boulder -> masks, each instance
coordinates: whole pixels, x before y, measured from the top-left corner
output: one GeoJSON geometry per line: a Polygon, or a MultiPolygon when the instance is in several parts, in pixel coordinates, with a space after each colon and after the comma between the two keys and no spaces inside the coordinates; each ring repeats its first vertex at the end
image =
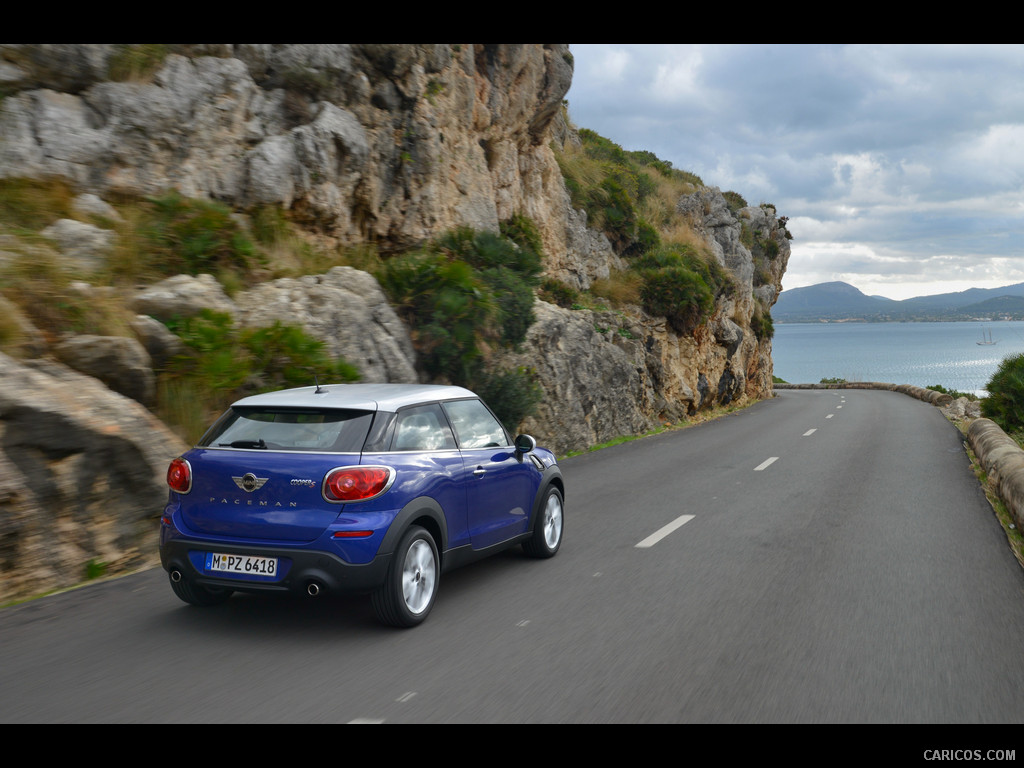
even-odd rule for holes
{"type": "Polygon", "coordinates": [[[81,334],[67,336],[54,346],[53,353],[62,362],[76,370],[98,379],[114,391],[131,398],[148,407],[154,407],[156,399],[156,383],[150,355],[137,339],[125,337],[81,334]]]}
{"type": "Polygon", "coordinates": [[[113,392],[96,379],[54,362],[39,360],[22,363],[0,353],[0,573],[0,602],[73,585],[83,580],[89,563],[104,564],[112,572],[156,564],[158,519],[167,498],[165,475],[168,462],[188,447],[137,401],[113,392]]]}
{"type": "Polygon", "coordinates": [[[415,354],[409,333],[390,305],[375,278],[368,273],[345,266],[331,268],[326,274],[273,280],[236,296],[237,318],[240,324],[251,327],[264,327],[276,322],[299,326],[312,336],[322,341],[331,356],[341,357],[358,368],[363,382],[416,383],[415,354]]]}
{"type": "Polygon", "coordinates": [[[205,309],[228,314],[234,314],[236,307],[213,275],[205,274],[194,276],[182,274],[168,278],[139,292],[130,302],[130,307],[137,313],[150,316],[165,323],[172,320],[193,317],[201,313],[205,309]]]}

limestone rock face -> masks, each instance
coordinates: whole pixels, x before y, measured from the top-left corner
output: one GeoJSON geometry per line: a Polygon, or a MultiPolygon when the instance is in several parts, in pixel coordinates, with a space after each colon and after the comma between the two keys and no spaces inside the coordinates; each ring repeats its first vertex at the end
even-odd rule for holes
{"type": "Polygon", "coordinates": [[[0,176],[64,176],[104,199],[119,194],[150,195],[174,188],[186,196],[214,198],[239,208],[265,204],[280,205],[344,242],[387,241],[397,246],[420,243],[441,231],[462,225],[491,230],[517,210],[538,220],[550,244],[565,238],[560,204],[561,178],[548,146],[548,130],[571,83],[572,66],[566,45],[253,45],[175,46],[149,80],[113,82],[106,75],[119,51],[114,45],[7,45],[0,46],[0,81],[13,91],[0,106],[0,176]]]}
{"type": "Polygon", "coordinates": [[[572,311],[539,301],[535,305],[536,321],[529,330],[521,352],[502,358],[505,365],[532,368],[546,394],[537,414],[524,422],[522,429],[559,454],[593,445],[617,436],[643,433],[658,424],[654,413],[660,396],[650,371],[649,354],[640,324],[614,312],[572,311]]]}
{"type": "MultiPolygon", "coordinates": [[[[707,188],[679,200],[679,211],[689,217],[694,229],[705,237],[716,259],[731,277],[731,287],[717,297],[711,318],[688,335],[674,333],[663,318],[649,316],[637,306],[629,312],[599,312],[564,309],[538,301],[534,308],[537,318],[519,352],[501,357],[502,363],[534,369],[546,395],[536,414],[521,426],[557,452],[583,449],[621,436],[645,432],[663,423],[674,423],[707,407],[772,396],[771,336],[759,338],[753,328],[756,315],[767,316],[778,295],[791,248],[783,227],[770,208],[748,207],[733,215],[719,189],[707,188]]],[[[608,266],[610,262],[602,256],[591,262],[608,266]]]]}

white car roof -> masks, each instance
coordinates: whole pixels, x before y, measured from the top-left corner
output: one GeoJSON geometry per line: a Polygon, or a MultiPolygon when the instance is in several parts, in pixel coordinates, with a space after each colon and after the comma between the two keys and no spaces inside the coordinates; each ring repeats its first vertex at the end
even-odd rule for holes
{"type": "Polygon", "coordinates": [[[235,402],[232,406],[263,407],[308,407],[365,410],[378,410],[393,412],[402,407],[419,403],[468,398],[477,398],[476,394],[462,387],[442,385],[371,383],[329,384],[283,390],[246,397],[235,402]]]}

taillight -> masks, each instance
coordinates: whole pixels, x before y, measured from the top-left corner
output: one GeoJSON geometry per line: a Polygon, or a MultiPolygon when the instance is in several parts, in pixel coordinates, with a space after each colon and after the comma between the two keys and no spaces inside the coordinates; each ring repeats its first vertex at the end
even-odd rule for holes
{"type": "Polygon", "coordinates": [[[330,471],[325,478],[323,486],[323,495],[328,501],[351,502],[367,500],[375,497],[388,490],[394,479],[394,470],[388,467],[374,466],[355,466],[338,468],[330,471]]]}
{"type": "Polygon", "coordinates": [[[167,483],[172,490],[181,494],[187,494],[191,489],[192,477],[191,468],[188,462],[182,458],[176,458],[170,464],[167,473],[167,483]]]}

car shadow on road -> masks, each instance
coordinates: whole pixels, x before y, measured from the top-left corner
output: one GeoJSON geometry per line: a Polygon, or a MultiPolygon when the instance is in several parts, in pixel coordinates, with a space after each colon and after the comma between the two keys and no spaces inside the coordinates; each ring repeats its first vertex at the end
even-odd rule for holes
{"type": "MultiPolygon", "coordinates": [[[[289,593],[267,594],[237,592],[222,605],[197,607],[184,604],[173,595],[168,586],[166,596],[160,598],[166,605],[167,610],[159,614],[154,627],[157,631],[188,634],[191,643],[204,634],[212,638],[234,635],[247,638],[287,639],[290,643],[300,639],[317,641],[329,638],[335,641],[349,637],[353,639],[405,634],[409,631],[381,626],[376,620],[367,594],[325,594],[309,597],[289,593]]],[[[505,588],[514,589],[516,572],[536,562],[516,548],[443,574],[435,608],[424,627],[441,623],[450,606],[494,599],[505,588]]]]}

